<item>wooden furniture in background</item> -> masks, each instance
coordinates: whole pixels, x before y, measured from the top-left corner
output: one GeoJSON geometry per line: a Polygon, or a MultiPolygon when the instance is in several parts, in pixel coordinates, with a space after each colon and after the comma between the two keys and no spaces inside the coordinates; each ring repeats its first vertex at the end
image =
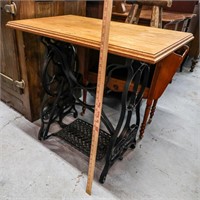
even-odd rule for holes
{"type": "Polygon", "coordinates": [[[131,23],[138,24],[140,16],[142,9],[143,6],[149,6],[151,7],[150,11],[151,15],[149,19],[150,19],[150,26],[153,27],[162,28],[162,19],[163,7],[170,7],[172,3],[172,0],[165,0],[153,1],[147,0],[149,1],[143,0],[136,0],[132,5],[132,6],[127,17],[125,21],[127,23],[131,23]]]}
{"type": "Polygon", "coordinates": [[[191,19],[186,31],[189,32],[193,33],[194,37],[194,40],[190,43],[189,44],[190,49],[188,54],[191,59],[191,63],[192,62],[190,71],[192,72],[195,66],[198,61],[199,53],[200,55],[199,48],[199,1],[193,0],[195,1],[173,1],[173,4],[171,8],[168,8],[165,10],[171,13],[175,13],[179,14],[184,12],[185,17],[188,18],[191,13],[193,14],[192,18],[190,17],[191,19]]]}
{"type": "Polygon", "coordinates": [[[199,40],[199,2],[195,7],[193,13],[196,14],[196,18],[195,16],[191,21],[189,26],[188,31],[189,32],[193,33],[194,37],[194,40],[191,42],[190,47],[189,55],[192,59],[192,63],[190,71],[193,72],[193,68],[194,69],[196,64],[197,64],[200,52],[199,43],[200,45],[199,40]]]}
{"type": "Polygon", "coordinates": [[[79,0],[73,1],[60,1],[52,0],[48,1],[44,0],[34,0],[18,1],[5,0],[0,2],[1,12],[1,72],[0,76],[1,82],[1,100],[18,111],[31,121],[38,119],[39,115],[43,91],[41,88],[40,78],[41,72],[41,68],[43,64],[43,60],[44,48],[37,36],[27,33],[19,34],[13,30],[5,27],[5,25],[8,21],[20,19],[34,18],[52,16],[67,14],[71,14],[86,15],[86,1],[79,0]]]}
{"type": "Polygon", "coordinates": [[[89,17],[102,19],[103,11],[103,1],[87,1],[86,4],[86,16],[89,17]]]}
{"type": "MultiPolygon", "coordinates": [[[[191,18],[196,15],[192,13],[181,13],[165,11],[165,9],[162,14],[162,27],[163,27],[168,23],[178,20],[183,20],[187,18],[191,18]]],[[[150,23],[151,15],[151,11],[148,7],[148,9],[145,9],[141,10],[140,17],[138,24],[145,25],[149,25],[150,23]]],[[[114,21],[125,22],[128,15],[128,12],[122,13],[113,12],[112,19],[114,21]]]]}

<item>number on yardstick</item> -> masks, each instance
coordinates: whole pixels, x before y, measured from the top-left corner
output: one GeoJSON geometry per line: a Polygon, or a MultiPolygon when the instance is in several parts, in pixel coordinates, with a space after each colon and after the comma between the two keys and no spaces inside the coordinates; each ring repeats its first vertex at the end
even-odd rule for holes
{"type": "Polygon", "coordinates": [[[89,163],[88,176],[86,191],[87,193],[91,195],[92,184],[94,176],[94,170],[95,166],[97,149],[99,133],[100,124],[101,116],[102,105],[104,88],[105,79],[106,71],[107,55],[108,51],[108,47],[109,33],[111,17],[112,7],[112,0],[104,0],[103,18],[102,23],[101,41],[100,44],[100,53],[98,71],[97,87],[96,92],[95,108],[93,125],[92,140],[91,146],[89,163]]]}

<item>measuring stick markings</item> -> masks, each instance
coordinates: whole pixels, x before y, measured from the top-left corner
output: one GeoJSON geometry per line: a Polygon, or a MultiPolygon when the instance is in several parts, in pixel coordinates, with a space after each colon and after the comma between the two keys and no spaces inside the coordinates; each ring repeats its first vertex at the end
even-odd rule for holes
{"type": "Polygon", "coordinates": [[[108,45],[109,33],[111,17],[112,7],[112,0],[104,0],[103,18],[102,23],[101,41],[100,45],[100,49],[99,64],[98,71],[97,86],[96,93],[95,108],[93,125],[92,136],[91,146],[89,163],[88,174],[88,178],[87,183],[86,192],[91,195],[92,183],[94,176],[94,170],[95,166],[97,149],[99,132],[100,123],[102,106],[104,87],[106,71],[107,56],[108,50],[108,45]]]}

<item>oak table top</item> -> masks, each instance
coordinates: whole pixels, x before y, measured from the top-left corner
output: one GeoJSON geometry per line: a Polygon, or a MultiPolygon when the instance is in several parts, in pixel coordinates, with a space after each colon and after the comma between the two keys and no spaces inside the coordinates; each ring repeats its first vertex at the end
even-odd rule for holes
{"type": "MultiPolygon", "coordinates": [[[[164,58],[168,55],[193,39],[193,35],[190,33],[161,29],[137,25],[123,23],[117,22],[111,22],[110,29],[110,34],[108,51],[111,53],[129,58],[131,58],[150,63],[156,63],[164,58]]],[[[16,29],[22,31],[63,41],[78,45],[95,49],[100,49],[100,45],[101,31],[102,20],[98,19],[72,15],[64,15],[60,16],[39,18],[21,20],[9,21],[7,24],[8,27],[16,29]]]]}

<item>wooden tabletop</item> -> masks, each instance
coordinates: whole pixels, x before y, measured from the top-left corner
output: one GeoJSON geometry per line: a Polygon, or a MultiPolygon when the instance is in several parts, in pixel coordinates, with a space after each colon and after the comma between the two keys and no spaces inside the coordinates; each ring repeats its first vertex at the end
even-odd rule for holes
{"type": "MultiPolygon", "coordinates": [[[[110,32],[109,47],[108,51],[114,54],[143,61],[150,63],[155,63],[159,61],[168,55],[193,39],[193,35],[189,33],[161,29],[129,24],[117,22],[111,22],[110,32]]],[[[62,16],[50,17],[31,19],[11,21],[7,23],[7,26],[18,30],[31,33],[42,36],[48,37],[59,40],[72,43],[78,45],[96,49],[100,49],[100,41],[102,20],[91,18],[79,16],[71,15],[66,15],[62,16]]]]}

